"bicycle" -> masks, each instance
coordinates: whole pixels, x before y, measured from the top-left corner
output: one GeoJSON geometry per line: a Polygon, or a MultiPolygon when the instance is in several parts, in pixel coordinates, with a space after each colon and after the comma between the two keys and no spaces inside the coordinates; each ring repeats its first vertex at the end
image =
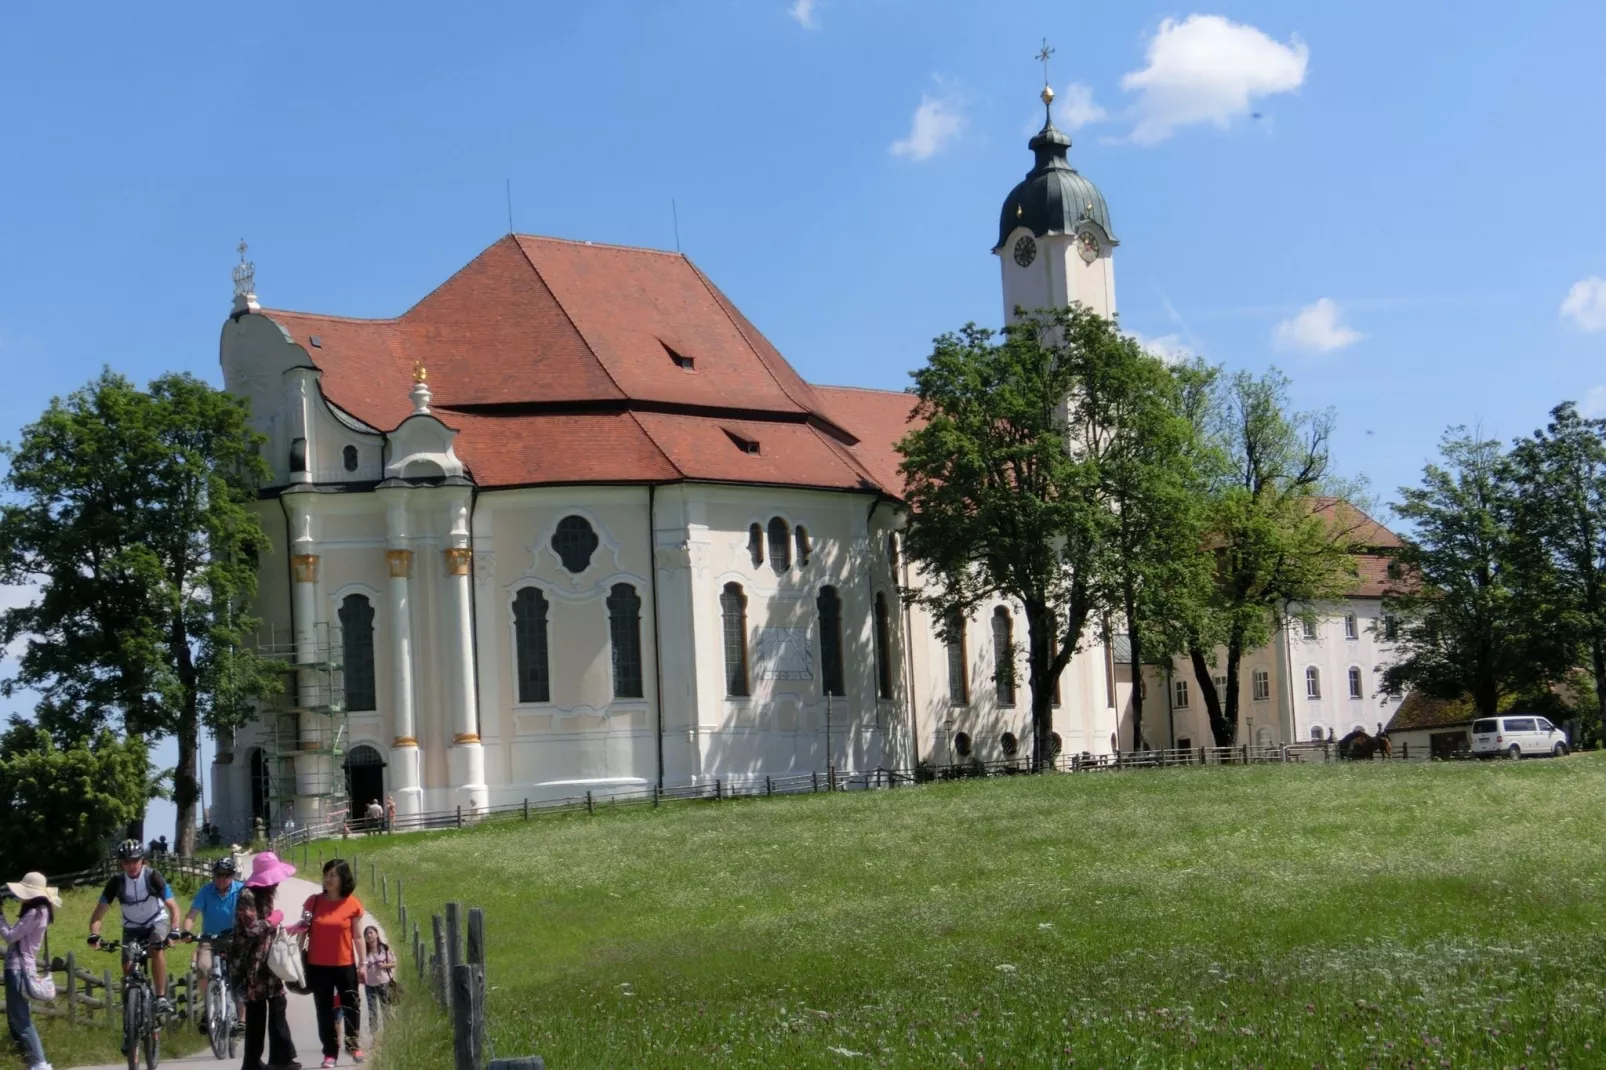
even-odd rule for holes
{"type": "MultiPolygon", "coordinates": [[[[209,1042],[216,1059],[236,1058],[239,1036],[236,1028],[239,1023],[235,1001],[229,988],[225,954],[218,936],[208,939],[212,946],[212,962],[209,970],[205,1008],[209,1042]]],[[[187,942],[197,942],[201,939],[192,932],[186,932],[182,938],[187,942]]]]}
{"type": "Polygon", "coordinates": [[[149,947],[142,941],[126,945],[119,941],[101,941],[96,946],[107,954],[123,950],[126,964],[123,979],[124,1052],[128,1070],[140,1070],[140,1056],[143,1051],[146,1070],[156,1070],[160,1056],[160,1031],[162,1024],[157,1008],[156,994],[146,973],[145,965],[150,956],[149,947]]]}

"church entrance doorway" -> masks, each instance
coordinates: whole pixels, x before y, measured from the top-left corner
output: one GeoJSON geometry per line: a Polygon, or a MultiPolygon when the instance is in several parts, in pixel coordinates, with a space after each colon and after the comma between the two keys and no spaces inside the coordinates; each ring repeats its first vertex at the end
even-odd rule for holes
{"type": "Polygon", "coordinates": [[[385,800],[384,776],[385,762],[376,748],[365,744],[354,748],[349,752],[345,763],[349,804],[349,818],[355,829],[364,818],[367,807],[377,799],[383,807],[385,800]]]}

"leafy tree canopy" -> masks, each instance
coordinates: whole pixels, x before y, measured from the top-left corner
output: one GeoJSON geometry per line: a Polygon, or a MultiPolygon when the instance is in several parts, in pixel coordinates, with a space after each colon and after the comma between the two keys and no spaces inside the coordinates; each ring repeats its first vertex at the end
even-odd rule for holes
{"type": "Polygon", "coordinates": [[[109,842],[142,813],[147,800],[148,758],[144,744],[139,739],[121,740],[109,730],[68,746],[58,746],[49,732],[15,718],[0,739],[0,854],[15,873],[34,869],[49,874],[76,871],[104,859],[109,842]]]}

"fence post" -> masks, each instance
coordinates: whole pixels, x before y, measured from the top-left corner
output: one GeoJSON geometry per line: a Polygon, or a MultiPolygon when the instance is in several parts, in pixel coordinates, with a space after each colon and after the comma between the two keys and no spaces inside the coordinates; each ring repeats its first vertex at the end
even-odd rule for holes
{"type": "Polygon", "coordinates": [[[523,801],[523,820],[528,821],[529,819],[529,800],[526,796],[523,801]]]}
{"type": "MultiPolygon", "coordinates": [[[[462,948],[462,928],[461,903],[454,901],[446,903],[446,956],[444,964],[448,977],[453,976],[457,967],[463,963],[462,948]]],[[[456,998],[454,992],[452,999],[456,998]]]]}
{"type": "Polygon", "coordinates": [[[474,1045],[476,1056],[481,1065],[486,1061],[488,1049],[487,1032],[485,962],[484,923],[484,911],[480,908],[470,908],[468,916],[467,961],[473,971],[474,1045]]]}
{"type": "Polygon", "coordinates": [[[462,828],[462,808],[460,804],[456,808],[456,827],[460,829],[462,828]]]}
{"type": "Polygon", "coordinates": [[[811,771],[811,793],[818,793],[818,775],[817,771],[811,771]]]}
{"type": "Polygon", "coordinates": [[[715,800],[719,801],[723,798],[722,787],[722,780],[719,778],[715,778],[715,800]]]}
{"type": "Polygon", "coordinates": [[[404,933],[406,930],[408,919],[408,912],[405,905],[398,905],[398,921],[404,933]]]}
{"type": "Polygon", "coordinates": [[[1249,748],[1247,743],[1242,746],[1242,751],[1243,763],[1247,765],[1249,762],[1249,748]]]}
{"type": "Polygon", "coordinates": [[[1403,760],[1409,760],[1409,744],[1406,742],[1402,742],[1401,748],[1402,752],[1401,756],[1403,760]]]}
{"type": "Polygon", "coordinates": [[[380,877],[380,885],[382,896],[382,902],[385,906],[389,904],[389,884],[388,875],[380,877]]]}
{"type": "Polygon", "coordinates": [[[67,1018],[69,1023],[76,1022],[77,985],[76,962],[74,952],[69,952],[66,958],[67,978],[66,986],[67,1002],[67,1018]]]}
{"type": "Polygon", "coordinates": [[[594,814],[594,799],[592,790],[588,790],[586,794],[586,804],[588,814],[594,814]]]}
{"type": "Polygon", "coordinates": [[[653,787],[653,806],[655,809],[659,807],[661,791],[660,787],[655,783],[653,787]]]}
{"type": "Polygon", "coordinates": [[[453,1029],[453,1049],[455,1070],[481,1070],[481,1063],[474,1046],[475,1029],[474,968],[468,964],[458,964],[451,972],[450,994],[453,1029]]]}
{"type": "Polygon", "coordinates": [[[466,961],[474,965],[485,966],[484,924],[484,912],[482,908],[475,907],[468,910],[466,961]]]}
{"type": "Polygon", "coordinates": [[[766,776],[765,789],[765,794],[768,797],[773,795],[773,785],[771,776],[767,774],[766,776]]]}
{"type": "Polygon", "coordinates": [[[413,927],[412,940],[415,959],[415,964],[418,980],[422,983],[425,978],[425,958],[424,947],[419,928],[415,922],[413,927]]]}
{"type": "Polygon", "coordinates": [[[103,993],[105,1001],[105,1009],[109,1026],[115,1029],[117,1025],[116,1019],[120,1008],[114,1002],[111,975],[109,967],[103,971],[103,993]]]}
{"type": "Polygon", "coordinates": [[[446,944],[444,926],[444,920],[440,914],[433,914],[432,919],[433,945],[431,986],[437,1000],[443,1007],[448,1007],[449,992],[445,983],[446,944]]]}

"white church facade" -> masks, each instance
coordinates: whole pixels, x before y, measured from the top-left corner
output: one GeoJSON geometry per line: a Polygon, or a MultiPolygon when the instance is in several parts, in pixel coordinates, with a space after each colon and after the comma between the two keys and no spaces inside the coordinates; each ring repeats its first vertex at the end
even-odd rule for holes
{"type": "MultiPolygon", "coordinates": [[[[967,622],[962,641],[944,644],[932,619],[899,596],[919,579],[898,552],[902,490],[894,444],[908,431],[911,395],[808,384],[706,276],[681,254],[509,234],[400,316],[374,321],[261,308],[245,271],[219,345],[225,388],[247,399],[274,475],[258,507],[273,546],[262,561],[257,613],[293,668],[285,698],[253,725],[217,743],[212,814],[221,826],[317,819],[326,811],[392,796],[401,815],[640,787],[750,781],[780,775],[1027,754],[1029,701],[995,671],[998,657],[1022,657],[1012,678],[1025,681],[1022,608],[1004,601],[967,622]]],[[[1036,164],[1004,202],[997,241],[1005,310],[1080,302],[1113,316],[1115,239],[1103,196],[1066,161],[1070,141],[1049,122],[1031,142],[1036,164]]],[[[1386,646],[1364,627],[1361,639],[1283,637],[1250,659],[1268,682],[1243,703],[1256,742],[1294,741],[1313,729],[1388,720],[1371,691],[1386,646]],[[1339,696],[1357,665],[1366,677],[1365,716],[1339,696]],[[1321,666],[1317,698],[1295,693],[1308,663],[1321,666]]],[[[1131,739],[1131,665],[1098,644],[1075,656],[1062,678],[1053,732],[1069,754],[1207,742],[1202,705],[1178,688],[1186,676],[1147,670],[1144,741],[1131,739]]],[[[1377,617],[1375,584],[1324,615],[1326,622],[1377,617]]]]}

